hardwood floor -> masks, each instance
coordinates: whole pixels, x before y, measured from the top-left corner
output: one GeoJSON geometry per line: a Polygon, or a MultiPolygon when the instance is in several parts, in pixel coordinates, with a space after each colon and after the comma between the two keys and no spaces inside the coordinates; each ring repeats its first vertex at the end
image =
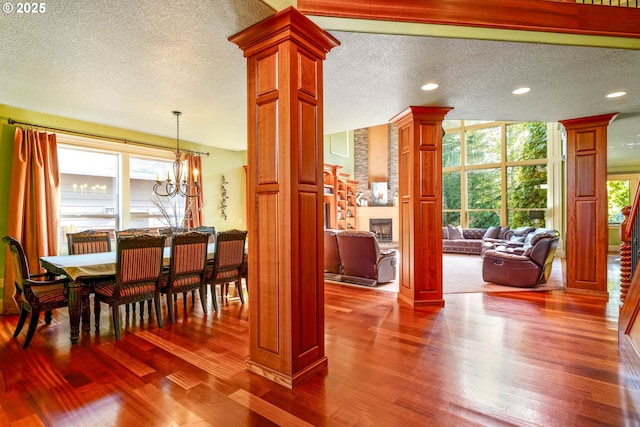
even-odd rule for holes
{"type": "Polygon", "coordinates": [[[244,362],[248,354],[248,302],[243,307],[237,298],[222,302],[220,312],[204,317],[198,303],[183,316],[182,301],[178,299],[176,324],[157,328],[154,320],[126,319],[122,309],[122,339],[115,343],[108,310],[103,310],[100,335],[82,335],[79,345],[70,346],[67,310],[58,310],[50,327],[41,323],[28,350],[21,349],[24,333],[17,339],[11,338],[18,316],[0,316],[0,426],[163,426],[167,425],[258,426],[610,426],[640,425],[640,388],[626,368],[617,348],[617,303],[557,291],[459,294],[445,295],[445,308],[412,308],[398,302],[394,293],[327,284],[325,288],[326,326],[326,352],[329,362],[328,376],[316,376],[292,391],[246,371],[244,362]]]}

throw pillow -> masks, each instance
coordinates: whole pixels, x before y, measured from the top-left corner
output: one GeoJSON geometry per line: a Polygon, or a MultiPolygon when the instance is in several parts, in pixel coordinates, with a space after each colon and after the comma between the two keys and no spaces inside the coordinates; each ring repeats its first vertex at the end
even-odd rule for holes
{"type": "Polygon", "coordinates": [[[490,226],[485,233],[482,239],[486,238],[490,238],[494,239],[497,238],[500,232],[501,227],[499,226],[490,226]]]}
{"type": "Polygon", "coordinates": [[[447,225],[448,233],[448,238],[451,239],[464,239],[461,226],[457,226],[447,225]]]}
{"type": "Polygon", "coordinates": [[[448,228],[446,227],[442,227],[442,236],[443,234],[442,238],[444,239],[448,239],[448,228]]]}

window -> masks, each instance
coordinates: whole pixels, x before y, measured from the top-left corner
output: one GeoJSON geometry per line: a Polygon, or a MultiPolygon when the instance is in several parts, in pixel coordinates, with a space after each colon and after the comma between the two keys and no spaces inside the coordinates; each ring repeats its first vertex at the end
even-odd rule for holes
{"type": "MultiPolygon", "coordinates": [[[[60,207],[61,228],[60,253],[64,254],[67,250],[66,234],[91,229],[97,229],[113,231],[126,228],[162,228],[166,226],[159,208],[152,201],[152,189],[160,173],[165,175],[171,167],[174,157],[173,153],[147,147],[143,148],[67,135],[58,135],[58,156],[61,180],[60,207]]],[[[175,198],[175,212],[182,218],[184,210],[183,198],[175,198]]],[[[167,210],[173,212],[174,208],[166,204],[167,210]]]]}
{"type": "Polygon", "coordinates": [[[459,224],[465,227],[486,228],[493,225],[506,224],[512,227],[524,225],[544,226],[547,212],[547,124],[538,122],[516,123],[471,121],[442,122],[447,134],[443,138],[443,174],[442,178],[443,194],[443,224],[459,224]]]}
{"type": "Polygon", "coordinates": [[[547,146],[546,123],[534,122],[529,122],[525,123],[507,124],[507,161],[518,161],[536,159],[545,159],[547,155],[547,146]]]}
{"type": "Polygon", "coordinates": [[[442,166],[445,167],[460,166],[461,146],[461,140],[460,133],[453,133],[451,134],[445,134],[442,141],[443,147],[443,155],[442,166]]]}
{"type": "Polygon", "coordinates": [[[460,224],[461,196],[461,180],[460,171],[454,171],[452,172],[444,172],[442,177],[443,187],[443,224],[460,224]]]}
{"type": "Polygon", "coordinates": [[[467,179],[468,223],[470,227],[487,228],[492,225],[499,225],[500,221],[501,195],[501,170],[498,168],[486,169],[474,170],[467,172],[467,179]]]}
{"type": "Polygon", "coordinates": [[[92,229],[116,230],[118,223],[118,187],[118,155],[78,149],[59,147],[58,151],[61,195],[60,204],[61,245],[66,250],[66,234],[92,229]]]}
{"type": "Polygon", "coordinates": [[[510,226],[515,227],[526,226],[530,225],[539,226],[545,224],[546,209],[547,201],[547,165],[539,165],[513,166],[507,168],[507,179],[508,183],[507,200],[508,216],[510,226]]]}
{"type": "Polygon", "coordinates": [[[625,219],[621,212],[622,208],[631,204],[630,193],[630,182],[627,178],[623,180],[607,180],[608,204],[608,220],[609,224],[619,224],[625,219]]]}
{"type": "Polygon", "coordinates": [[[172,224],[181,224],[184,216],[184,197],[174,197],[158,198],[154,196],[152,189],[158,179],[166,179],[172,167],[172,162],[168,161],[131,157],[129,174],[130,180],[130,227],[137,228],[164,228],[168,226],[167,222],[162,211],[170,217],[172,224]]]}
{"type": "Polygon", "coordinates": [[[500,127],[492,127],[488,128],[467,131],[465,134],[466,154],[466,165],[476,165],[498,163],[501,161],[501,131],[500,127]]]}

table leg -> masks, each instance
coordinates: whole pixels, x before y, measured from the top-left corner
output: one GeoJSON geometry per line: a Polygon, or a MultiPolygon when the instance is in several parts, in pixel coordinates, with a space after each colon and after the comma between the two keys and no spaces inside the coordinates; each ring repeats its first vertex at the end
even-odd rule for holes
{"type": "Polygon", "coordinates": [[[70,331],[70,337],[72,344],[78,343],[80,334],[79,328],[82,309],[82,299],[83,285],[79,280],[75,280],[69,283],[69,303],[68,310],[69,308],[70,331]]]}

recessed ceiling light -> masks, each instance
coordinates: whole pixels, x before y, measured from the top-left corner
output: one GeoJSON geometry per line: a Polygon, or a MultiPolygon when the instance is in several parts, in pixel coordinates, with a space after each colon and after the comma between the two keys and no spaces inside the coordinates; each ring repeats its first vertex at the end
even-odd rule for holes
{"type": "Polygon", "coordinates": [[[423,85],[421,88],[422,90],[429,91],[433,90],[439,87],[439,85],[435,83],[430,83],[423,85]]]}
{"type": "Polygon", "coordinates": [[[626,92],[622,91],[618,92],[616,92],[606,95],[607,98],[615,98],[620,97],[626,95],[626,92]]]}
{"type": "Polygon", "coordinates": [[[521,87],[523,88],[519,88],[513,91],[512,93],[517,95],[522,94],[528,93],[531,89],[527,87],[521,87]]]}

